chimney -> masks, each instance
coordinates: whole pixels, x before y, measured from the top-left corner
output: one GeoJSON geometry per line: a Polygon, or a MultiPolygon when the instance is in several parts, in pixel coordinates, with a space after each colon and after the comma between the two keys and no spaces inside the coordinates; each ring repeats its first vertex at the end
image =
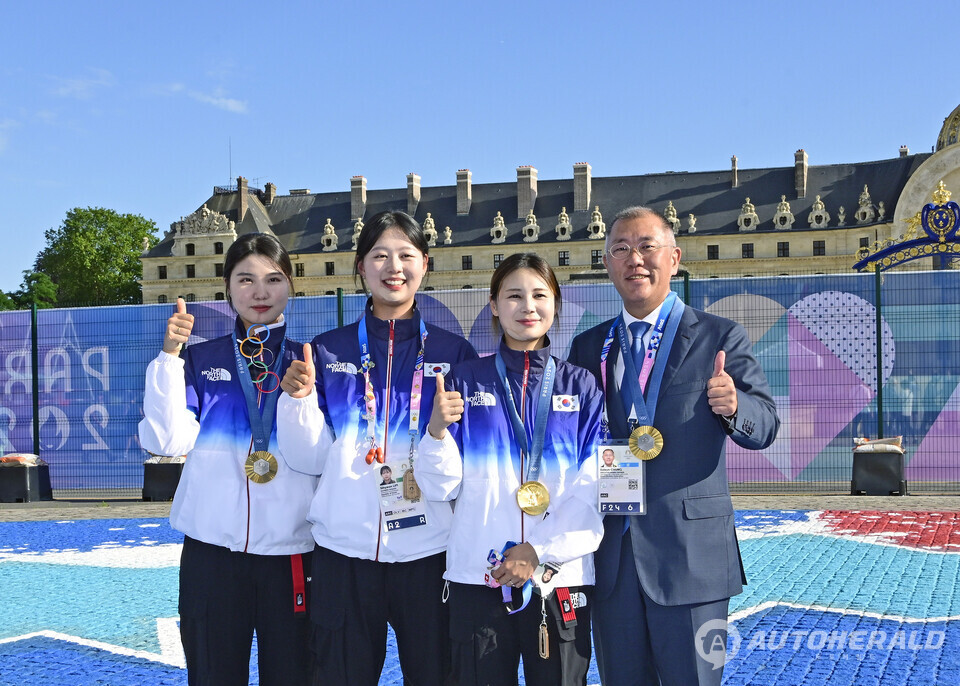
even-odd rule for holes
{"type": "Polygon", "coordinates": [[[537,169],[529,165],[517,166],[517,206],[518,218],[523,219],[532,211],[535,205],[537,196],[537,169]]]}
{"type": "Polygon", "coordinates": [[[239,175],[237,178],[237,185],[239,201],[237,225],[243,221],[247,211],[248,205],[248,180],[239,175]]]}
{"type": "Polygon", "coordinates": [[[899,149],[899,157],[905,157],[909,156],[909,150],[908,146],[904,145],[901,145],[899,149]]]}
{"type": "Polygon", "coordinates": [[[366,208],[366,178],[361,175],[351,177],[351,216],[352,220],[362,219],[366,208]]]}
{"type": "Polygon", "coordinates": [[[808,156],[804,149],[798,149],[795,154],[795,181],[797,197],[802,198],[806,196],[808,161],[808,156]]]}
{"type": "Polygon", "coordinates": [[[590,207],[592,186],[591,167],[588,163],[584,162],[575,163],[573,168],[574,174],[574,211],[588,211],[590,207]]]}
{"type": "Polygon", "coordinates": [[[472,175],[469,169],[461,169],[457,171],[457,215],[466,215],[470,213],[472,201],[472,175]]]}
{"type": "Polygon", "coordinates": [[[421,198],[421,178],[418,174],[412,173],[407,174],[407,214],[414,216],[421,198]]]}
{"type": "Polygon", "coordinates": [[[731,156],[731,188],[736,188],[739,186],[738,177],[738,159],[736,155],[731,156]]]}
{"type": "Polygon", "coordinates": [[[274,200],[276,196],[276,185],[270,182],[265,184],[263,197],[263,201],[264,205],[271,205],[274,200]]]}

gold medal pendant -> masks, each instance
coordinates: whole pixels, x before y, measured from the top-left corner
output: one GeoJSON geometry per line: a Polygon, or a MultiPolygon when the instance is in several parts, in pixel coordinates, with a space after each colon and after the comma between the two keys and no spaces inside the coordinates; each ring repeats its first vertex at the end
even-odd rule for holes
{"type": "Polygon", "coordinates": [[[519,488],[516,496],[518,505],[523,512],[529,515],[536,516],[542,515],[548,508],[550,501],[550,494],[546,487],[541,483],[537,481],[526,481],[519,488]]]}
{"type": "Polygon", "coordinates": [[[278,464],[277,460],[273,455],[266,451],[257,451],[252,453],[247,457],[244,468],[247,477],[252,481],[256,483],[268,483],[276,476],[278,469],[278,464]]]}
{"type": "Polygon", "coordinates": [[[629,447],[632,453],[641,460],[651,460],[659,455],[663,448],[664,442],[662,434],[655,428],[651,426],[640,426],[633,431],[629,439],[629,447]]]}
{"type": "Polygon", "coordinates": [[[414,472],[412,468],[405,470],[402,476],[403,496],[406,500],[413,501],[418,501],[421,496],[421,491],[414,477],[414,472]]]}

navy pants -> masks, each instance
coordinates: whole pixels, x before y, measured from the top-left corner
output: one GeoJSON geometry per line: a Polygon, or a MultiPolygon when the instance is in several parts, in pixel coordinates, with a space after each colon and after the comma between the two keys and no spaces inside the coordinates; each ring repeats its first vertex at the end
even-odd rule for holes
{"type": "Polygon", "coordinates": [[[725,643],[729,599],[693,605],[663,606],[654,602],[641,587],[636,569],[629,531],[624,534],[616,585],[611,595],[594,603],[593,626],[598,666],[603,686],[720,686],[723,670],[722,660],[707,661],[701,654],[717,647],[712,643],[718,632],[725,643]],[[697,632],[708,622],[715,628],[703,633],[698,647],[697,632]]]}
{"type": "MultiPolygon", "coordinates": [[[[311,683],[311,664],[309,652],[310,626],[305,598],[300,612],[295,612],[294,562],[289,555],[256,555],[234,551],[185,537],[181,559],[179,608],[181,638],[185,652],[189,686],[239,686],[248,684],[250,655],[253,633],[257,634],[259,679],[262,686],[307,684],[311,683]]],[[[310,555],[299,555],[304,581],[310,576],[310,555]]]]}
{"type": "Polygon", "coordinates": [[[388,563],[354,558],[317,546],[314,550],[311,619],[314,625],[313,647],[316,661],[315,684],[319,686],[374,686],[378,684],[385,660],[388,622],[394,630],[405,686],[444,686],[449,676],[448,612],[442,601],[445,554],[441,553],[412,561],[388,563]]]}
{"type": "Polygon", "coordinates": [[[509,686],[518,684],[518,668],[522,657],[525,682],[528,686],[585,686],[591,653],[590,632],[590,586],[572,587],[570,593],[587,601],[575,610],[576,626],[564,626],[560,609],[555,595],[548,597],[546,604],[549,645],[549,659],[541,658],[539,652],[539,628],[542,621],[541,597],[535,592],[527,608],[512,615],[507,614],[500,589],[492,589],[485,586],[451,583],[449,596],[454,673],[460,686],[509,686]]]}

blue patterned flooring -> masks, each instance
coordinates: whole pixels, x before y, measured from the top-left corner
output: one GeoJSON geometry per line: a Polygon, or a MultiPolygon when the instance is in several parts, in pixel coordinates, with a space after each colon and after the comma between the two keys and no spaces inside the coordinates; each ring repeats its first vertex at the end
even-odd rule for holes
{"type": "MultiPolygon", "coordinates": [[[[960,685],[960,514],[924,513],[738,511],[737,522],[749,584],[744,593],[730,600],[731,630],[725,648],[704,638],[705,657],[720,666],[725,662],[724,684],[960,685]]],[[[0,583],[5,591],[0,602],[0,684],[123,685],[187,683],[177,625],[177,574],[181,537],[163,519],[0,523],[0,583]]],[[[381,685],[402,684],[392,634],[381,685]]],[[[593,664],[588,683],[600,684],[593,664]]],[[[250,683],[259,683],[254,667],[250,683]]]]}

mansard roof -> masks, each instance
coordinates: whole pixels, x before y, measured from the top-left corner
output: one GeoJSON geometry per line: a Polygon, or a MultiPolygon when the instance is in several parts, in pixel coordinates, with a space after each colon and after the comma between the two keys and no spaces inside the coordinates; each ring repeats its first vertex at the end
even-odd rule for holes
{"type": "MultiPolygon", "coordinates": [[[[797,198],[795,167],[738,169],[738,186],[733,188],[731,171],[669,172],[631,176],[592,177],[589,209],[574,212],[574,179],[538,180],[534,210],[540,230],[538,243],[554,242],[558,214],[565,207],[573,227],[572,240],[586,240],[593,207],[598,206],[608,227],[615,212],[630,205],[646,205],[661,213],[671,201],[684,228],[688,214],[695,214],[697,235],[739,233],[737,220],[744,202],[749,197],[759,217],[758,231],[774,231],[773,218],[783,194],[796,218],[793,231],[807,229],[812,204],[818,195],[831,216],[829,228],[838,227],[838,207],[845,206],[846,227],[854,225],[859,195],[867,185],[873,204],[883,201],[887,212],[883,221],[891,221],[900,194],[909,177],[931,154],[926,153],[868,162],[807,167],[806,195],[797,198]]],[[[329,218],[338,235],[338,251],[350,251],[353,226],[350,191],[280,195],[264,206],[265,193],[250,188],[247,214],[236,227],[238,235],[254,231],[276,234],[291,253],[320,253],[324,226],[329,218]]],[[[447,225],[452,229],[453,248],[489,245],[493,218],[499,211],[506,222],[506,245],[533,247],[521,240],[525,217],[518,217],[518,192],[516,179],[502,183],[472,184],[472,202],[469,214],[457,215],[457,185],[424,186],[414,217],[422,224],[429,211],[434,221],[441,246],[447,225]]],[[[382,210],[407,210],[407,188],[367,190],[366,219],[382,210]]],[[[238,220],[239,194],[218,189],[204,204],[234,221],[238,220]]],[[[170,232],[149,254],[150,258],[169,255],[174,233],[170,232]]]]}

